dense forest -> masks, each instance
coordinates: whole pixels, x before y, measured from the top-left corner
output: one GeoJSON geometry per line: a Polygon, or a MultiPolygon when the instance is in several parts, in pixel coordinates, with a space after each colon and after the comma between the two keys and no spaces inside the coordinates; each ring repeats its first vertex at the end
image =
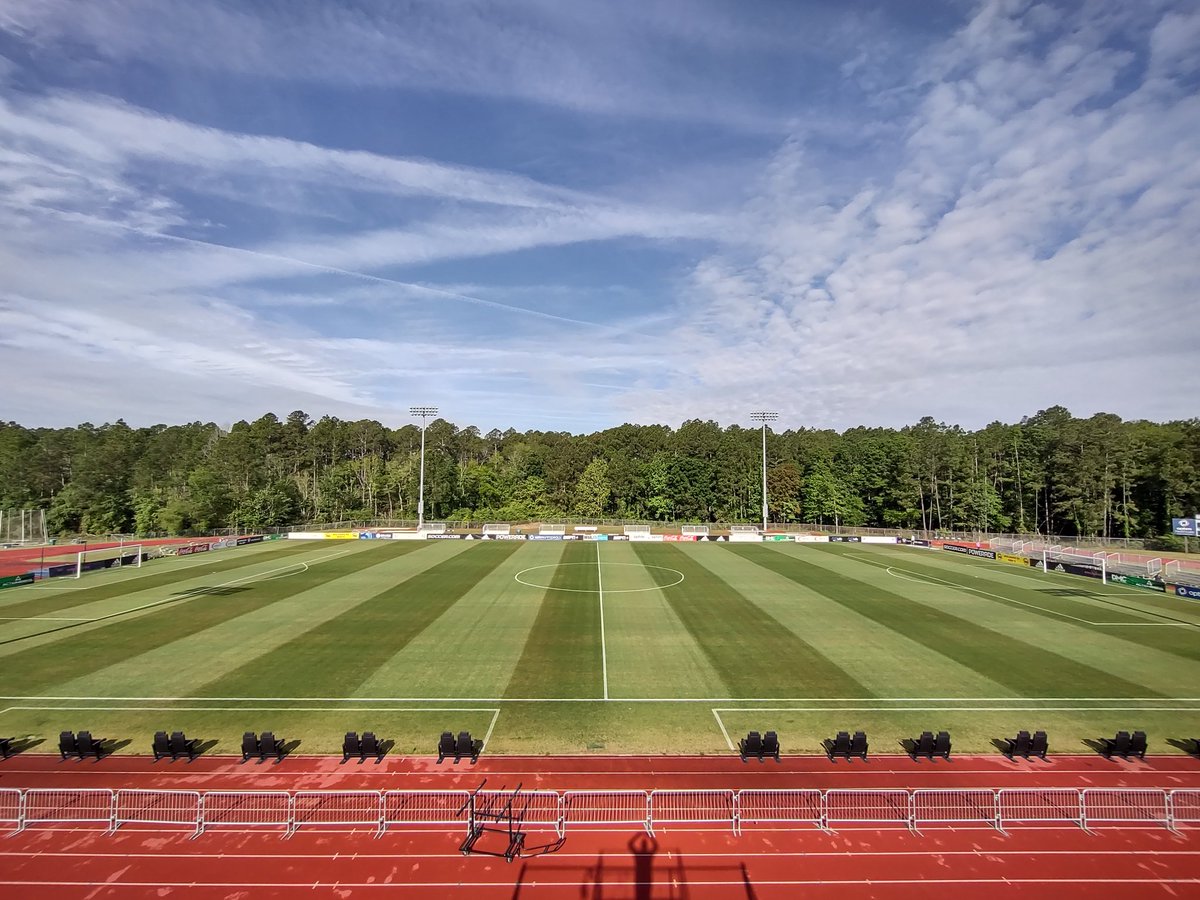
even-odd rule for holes
{"type": "MultiPolygon", "coordinates": [[[[974,432],[926,419],[901,429],[855,427],[842,433],[801,428],[767,435],[768,491],[772,521],[956,531],[1030,532],[1115,537],[1153,537],[1169,531],[1170,518],[1200,510],[1200,419],[1166,423],[1126,422],[1108,413],[1080,419],[1055,406],[1013,424],[994,423],[974,432]]],[[[295,411],[282,420],[272,414],[224,430],[210,423],[132,428],[123,423],[56,429],[0,424],[0,508],[45,508],[50,533],[191,533],[232,527],[254,529],[310,522],[415,518],[421,430],[414,424],[392,430],[372,420],[347,421],[295,411]]],[[[426,479],[427,519],[505,521],[605,518],[689,522],[742,522],[758,520],[761,508],[761,439],[759,430],[692,419],[679,427],[626,425],[587,435],[517,430],[487,432],[438,419],[427,426],[426,479]]]]}

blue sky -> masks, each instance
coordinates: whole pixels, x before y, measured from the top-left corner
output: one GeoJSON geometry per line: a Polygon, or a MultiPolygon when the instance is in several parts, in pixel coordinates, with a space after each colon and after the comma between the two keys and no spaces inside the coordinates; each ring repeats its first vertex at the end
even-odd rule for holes
{"type": "Polygon", "coordinates": [[[459,425],[587,431],[630,421],[676,423],[695,417],[745,423],[752,408],[779,409],[781,426],[903,425],[925,415],[974,427],[1062,402],[1074,411],[1160,419],[1196,416],[1200,292],[1200,11],[1193,2],[720,2],[716,0],[321,2],[174,0],[0,0],[0,371],[5,387],[0,417],[38,426],[125,419],[134,424],[249,418],[268,410],[404,422],[409,404],[434,404],[459,425]]]}

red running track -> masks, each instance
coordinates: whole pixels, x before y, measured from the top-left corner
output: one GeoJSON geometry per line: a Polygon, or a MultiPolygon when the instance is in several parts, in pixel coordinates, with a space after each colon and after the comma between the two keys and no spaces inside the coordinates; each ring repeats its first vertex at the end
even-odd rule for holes
{"type": "MultiPolygon", "coordinates": [[[[188,831],[124,828],[112,835],[90,828],[33,828],[0,843],[0,893],[7,897],[70,898],[192,897],[197,898],[339,898],[401,895],[406,898],[480,897],[616,900],[704,900],[711,898],[904,898],[953,891],[970,898],[1051,898],[1065,900],[1097,896],[1200,897],[1200,830],[1172,834],[1162,827],[1108,829],[1020,828],[1006,836],[987,828],[932,828],[917,836],[906,831],[847,828],[830,834],[811,828],[752,829],[737,837],[726,831],[657,828],[654,839],[635,829],[572,828],[559,846],[552,831],[529,831],[525,856],[510,865],[495,857],[459,855],[461,833],[398,827],[376,839],[372,833],[304,828],[285,841],[279,829],[211,829],[193,841],[188,831]]],[[[0,764],[0,787],[66,787],[319,790],[452,789],[475,787],[486,777],[490,788],[523,786],[527,789],[881,787],[1200,787],[1200,762],[1186,757],[1153,757],[1143,762],[1060,756],[1045,761],[1012,763],[1000,757],[962,757],[933,763],[892,756],[835,764],[817,756],[747,764],[725,757],[492,757],[472,764],[437,764],[428,758],[388,758],[382,763],[343,763],[336,757],[294,757],[277,764],[216,757],[174,763],[139,757],[111,757],[96,764],[27,753],[0,764]]]]}
{"type": "Polygon", "coordinates": [[[48,564],[60,564],[84,550],[96,551],[140,544],[144,547],[149,547],[195,543],[208,543],[219,538],[161,538],[159,539],[133,540],[124,542],[98,542],[85,544],[58,544],[51,546],[19,547],[0,550],[0,577],[23,574],[37,568],[44,562],[48,564]]]}

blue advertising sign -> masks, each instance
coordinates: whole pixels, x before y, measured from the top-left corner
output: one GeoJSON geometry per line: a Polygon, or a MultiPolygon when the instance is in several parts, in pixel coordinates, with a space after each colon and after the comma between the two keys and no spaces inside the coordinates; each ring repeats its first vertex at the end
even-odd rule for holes
{"type": "Polygon", "coordinates": [[[1175,588],[1176,594],[1181,597],[1200,600],[1200,588],[1183,585],[1176,585],[1175,588]]]}
{"type": "Polygon", "coordinates": [[[1200,519],[1194,518],[1172,518],[1172,531],[1175,536],[1200,536],[1200,519]]]}

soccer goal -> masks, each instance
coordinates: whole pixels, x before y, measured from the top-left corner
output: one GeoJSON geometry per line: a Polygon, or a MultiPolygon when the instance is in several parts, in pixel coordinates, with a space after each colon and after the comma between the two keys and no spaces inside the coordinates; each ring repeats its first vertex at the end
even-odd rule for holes
{"type": "Polygon", "coordinates": [[[482,534],[486,536],[491,535],[507,535],[511,534],[511,525],[506,523],[492,523],[483,525],[482,534]]]}
{"type": "Polygon", "coordinates": [[[566,532],[566,524],[560,524],[542,523],[539,527],[539,534],[551,536],[565,536],[566,532]]]}
{"type": "Polygon", "coordinates": [[[708,525],[683,525],[681,528],[681,534],[685,536],[700,536],[705,537],[709,535],[709,529],[708,525]]]}
{"type": "Polygon", "coordinates": [[[0,545],[12,545],[43,544],[47,543],[47,534],[45,520],[45,509],[7,509],[0,511],[0,545]]]}
{"type": "Polygon", "coordinates": [[[447,524],[443,522],[426,522],[421,526],[420,531],[423,533],[428,533],[439,534],[446,533],[447,529],[447,524]]]}
{"type": "Polygon", "coordinates": [[[731,535],[734,534],[759,534],[760,530],[758,526],[754,525],[739,525],[735,524],[730,526],[729,530],[731,535]]]}
{"type": "Polygon", "coordinates": [[[76,554],[76,561],[75,578],[79,579],[85,571],[104,569],[120,568],[124,566],[131,566],[141,569],[144,555],[142,544],[137,544],[89,551],[81,551],[76,554]]]}
{"type": "Polygon", "coordinates": [[[638,524],[634,525],[627,525],[623,526],[623,532],[625,536],[642,535],[649,535],[651,532],[651,526],[647,524],[646,525],[638,524]]]}

